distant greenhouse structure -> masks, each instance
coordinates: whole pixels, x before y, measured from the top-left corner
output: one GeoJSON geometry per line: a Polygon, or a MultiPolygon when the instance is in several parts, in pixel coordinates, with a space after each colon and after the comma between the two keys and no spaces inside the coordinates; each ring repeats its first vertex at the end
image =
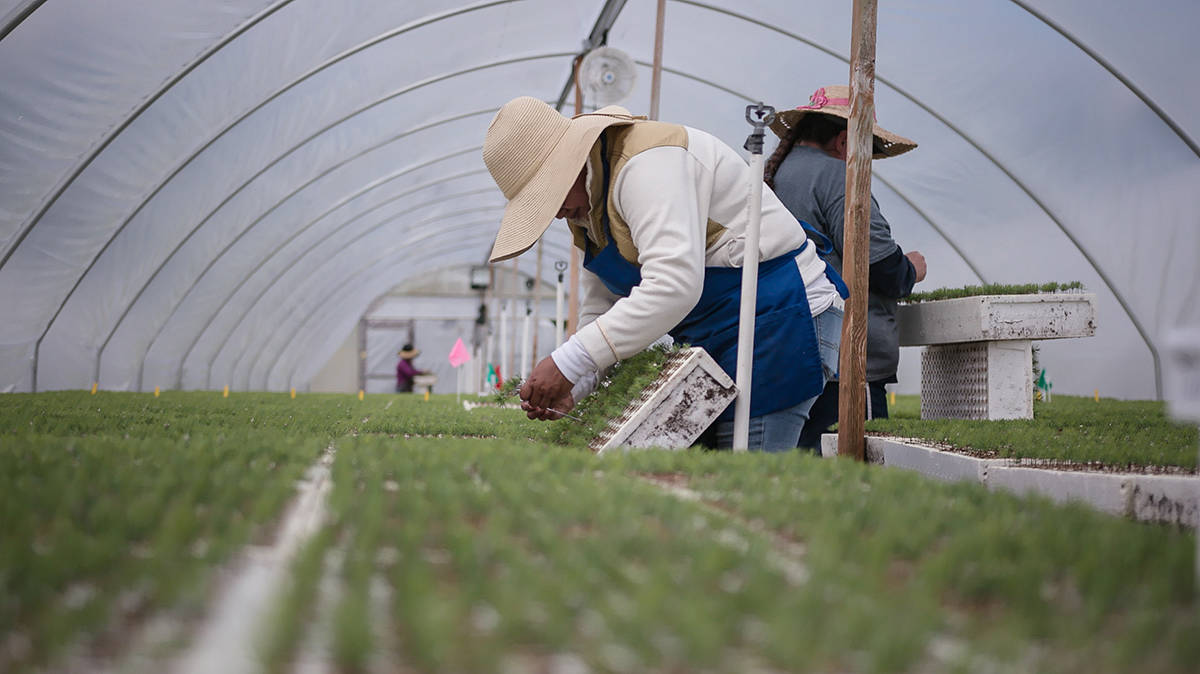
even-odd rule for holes
{"type": "MultiPolygon", "coordinates": [[[[603,42],[631,55],[639,72],[626,106],[639,115],[649,110],[656,4],[653,0],[516,0],[329,3],[312,0],[104,0],[0,0],[0,391],[191,389],[289,390],[311,388],[341,366],[354,386],[389,369],[395,343],[416,333],[431,361],[442,362],[456,334],[484,349],[522,340],[527,307],[542,356],[552,347],[556,262],[570,258],[567,228],[553,225],[540,251],[490,270],[488,290],[471,286],[472,269],[484,266],[504,203],[480,159],[484,131],[497,108],[516,95],[536,95],[568,114],[574,109],[573,59],[603,42]]],[[[874,166],[874,191],[901,245],[929,259],[928,287],[1080,280],[1098,298],[1096,337],[1045,344],[1039,353],[1059,392],[1148,399],[1162,396],[1162,347],[1172,329],[1200,321],[1200,88],[1196,84],[1200,4],[1187,0],[1134,3],[1112,0],[912,0],[879,4],[875,101],[880,122],[919,142],[918,150],[874,166]]],[[[852,3],[843,0],[667,1],[659,117],[710,131],[737,148],[745,137],[744,106],[760,100],[782,108],[801,105],[816,87],[847,81],[852,3]]],[[[915,392],[917,358],[904,354],[900,386],[915,392]]]]}

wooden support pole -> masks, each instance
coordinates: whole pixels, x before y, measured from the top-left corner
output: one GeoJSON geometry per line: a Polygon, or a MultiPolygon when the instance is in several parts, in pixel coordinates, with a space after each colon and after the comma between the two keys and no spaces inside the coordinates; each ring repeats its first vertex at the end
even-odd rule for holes
{"type": "MultiPolygon", "coordinates": [[[[570,249],[569,276],[568,310],[566,335],[568,338],[576,333],[578,325],[579,315],[580,269],[581,261],[578,247],[572,245],[570,249]]],[[[574,67],[574,87],[575,96],[574,115],[582,114],[583,109],[582,90],[579,78],[579,69],[582,59],[582,55],[575,58],[574,67]]]]}
{"type": "Polygon", "coordinates": [[[665,0],[657,0],[657,9],[651,85],[649,113],[649,120],[659,120],[659,111],[661,80],[665,8],[665,0]]]}
{"type": "Polygon", "coordinates": [[[865,455],[865,396],[870,196],[874,109],[873,102],[877,8],[876,0],[854,0],[850,68],[850,116],[848,128],[843,275],[850,292],[845,311],[840,356],[838,454],[863,460],[865,455]]]}
{"type": "Polygon", "coordinates": [[[567,326],[566,334],[568,338],[577,332],[579,317],[580,267],[579,248],[572,246],[570,253],[569,274],[569,286],[567,326]]]}

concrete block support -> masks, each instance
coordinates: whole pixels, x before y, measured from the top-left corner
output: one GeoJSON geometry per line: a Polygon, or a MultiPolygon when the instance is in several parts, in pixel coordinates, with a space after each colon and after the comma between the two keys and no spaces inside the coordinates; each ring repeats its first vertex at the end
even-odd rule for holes
{"type": "Polygon", "coordinates": [[[955,418],[960,419],[1012,419],[1033,418],[1032,346],[1030,340],[1008,340],[1000,341],[929,345],[922,354],[921,417],[925,419],[955,418]]]}
{"type": "Polygon", "coordinates": [[[1031,340],[1091,336],[1095,330],[1094,295],[1085,293],[1058,293],[1054,294],[996,295],[941,300],[901,306],[898,313],[901,346],[926,345],[922,358],[921,413],[923,419],[951,418],[988,420],[1032,418],[1033,377],[1031,340]]]}

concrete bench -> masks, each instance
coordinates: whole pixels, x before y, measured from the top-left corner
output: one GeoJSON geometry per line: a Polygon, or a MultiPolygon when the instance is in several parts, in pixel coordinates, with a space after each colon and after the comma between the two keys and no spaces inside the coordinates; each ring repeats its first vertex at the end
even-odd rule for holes
{"type": "Polygon", "coordinates": [[[1095,294],[1067,292],[1017,295],[988,295],[900,305],[897,315],[900,346],[926,346],[922,356],[921,395],[921,418],[926,419],[949,418],[974,419],[1032,419],[1033,388],[1032,341],[1093,336],[1095,331],[1095,294]]]}

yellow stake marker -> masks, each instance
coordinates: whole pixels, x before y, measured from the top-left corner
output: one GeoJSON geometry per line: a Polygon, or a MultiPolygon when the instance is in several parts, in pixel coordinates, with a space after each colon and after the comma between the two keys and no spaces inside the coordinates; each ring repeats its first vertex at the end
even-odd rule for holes
{"type": "Polygon", "coordinates": [[[227,384],[223,389],[223,398],[227,398],[229,394],[229,388],[227,384]]]}
{"type": "Polygon", "coordinates": [[[94,382],[91,388],[91,394],[94,395],[97,393],[98,387],[98,382],[94,382]]]}
{"type": "Polygon", "coordinates": [[[159,397],[160,393],[160,387],[156,386],[154,390],[154,395],[156,398],[159,397]]]}
{"type": "Polygon", "coordinates": [[[896,395],[894,391],[893,391],[889,393],[889,404],[893,407],[896,403],[896,395]]]}
{"type": "Polygon", "coordinates": [[[295,399],[296,395],[296,391],[294,387],[290,389],[290,395],[291,399],[295,399]]]}
{"type": "Polygon", "coordinates": [[[1098,389],[1094,389],[1094,400],[1095,402],[1099,402],[1099,394],[1098,389]]]}
{"type": "Polygon", "coordinates": [[[358,393],[358,398],[361,402],[364,398],[364,390],[360,389],[358,393]]]}
{"type": "Polygon", "coordinates": [[[424,401],[428,401],[429,399],[429,389],[427,388],[424,393],[424,401]]]}

